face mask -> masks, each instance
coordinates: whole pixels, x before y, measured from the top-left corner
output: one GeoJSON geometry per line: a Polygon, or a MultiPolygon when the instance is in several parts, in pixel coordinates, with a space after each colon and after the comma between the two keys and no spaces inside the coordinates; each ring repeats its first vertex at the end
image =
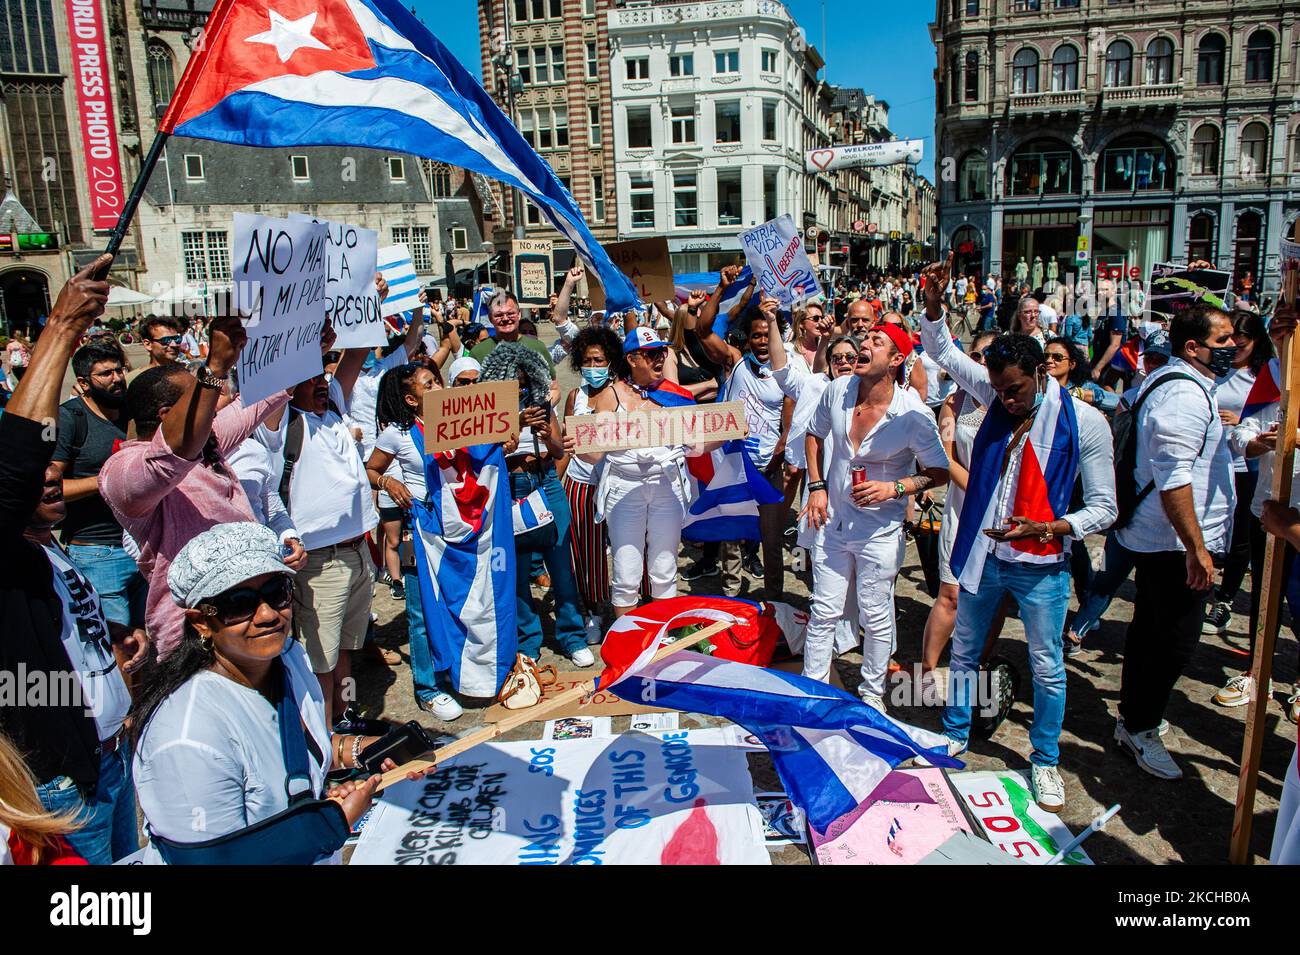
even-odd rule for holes
{"type": "Polygon", "coordinates": [[[606,367],[594,367],[592,368],[583,368],[581,373],[584,381],[588,386],[594,389],[599,389],[604,387],[609,381],[609,369],[606,367]]]}
{"type": "Polygon", "coordinates": [[[1210,353],[1209,360],[1204,363],[1213,375],[1218,379],[1228,375],[1232,368],[1232,363],[1237,353],[1238,349],[1236,345],[1232,345],[1224,347],[1213,347],[1205,346],[1210,353]]]}
{"type": "Polygon", "coordinates": [[[1036,391],[1034,397],[1032,409],[1034,412],[1038,411],[1042,404],[1045,397],[1045,387],[1039,387],[1036,391]]]}

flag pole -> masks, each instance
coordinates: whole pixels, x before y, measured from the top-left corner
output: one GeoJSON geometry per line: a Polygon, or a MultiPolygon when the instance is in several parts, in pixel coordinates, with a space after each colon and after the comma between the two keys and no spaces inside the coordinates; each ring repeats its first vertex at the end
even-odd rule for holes
{"type": "MultiPolygon", "coordinates": [[[[122,244],[152,173],[162,153],[169,134],[159,129],[155,136],[121,212],[118,220],[109,237],[105,253],[116,256],[122,244]]],[[[107,266],[96,277],[103,280],[107,273],[107,266]]]]}

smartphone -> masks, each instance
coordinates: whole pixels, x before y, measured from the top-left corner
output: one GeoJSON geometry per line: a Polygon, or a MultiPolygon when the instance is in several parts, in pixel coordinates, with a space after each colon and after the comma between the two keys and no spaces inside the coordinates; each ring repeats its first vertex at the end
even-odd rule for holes
{"type": "Polygon", "coordinates": [[[1006,531],[1004,530],[993,528],[987,528],[982,530],[985,535],[997,541],[1002,541],[1006,539],[1006,531]]]}

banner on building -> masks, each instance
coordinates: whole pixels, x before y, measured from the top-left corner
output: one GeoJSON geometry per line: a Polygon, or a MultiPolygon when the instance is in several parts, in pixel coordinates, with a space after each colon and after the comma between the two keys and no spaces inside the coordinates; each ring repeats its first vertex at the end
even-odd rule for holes
{"type": "MultiPolygon", "coordinates": [[[[114,228],[123,210],[125,194],[120,165],[114,111],[111,94],[112,76],[106,50],[106,29],[100,0],[66,0],[72,62],[70,72],[76,92],[82,141],[94,230],[106,231],[114,228]]],[[[58,170],[59,175],[69,175],[69,170],[58,170]]]]}
{"type": "Polygon", "coordinates": [[[291,213],[288,219],[320,222],[327,230],[326,260],[325,317],[331,322],[336,335],[336,347],[340,349],[380,346],[387,344],[387,333],[381,316],[379,296],[375,286],[377,267],[377,233],[373,230],[316,218],[300,213],[291,213]]]}
{"type": "Polygon", "coordinates": [[[809,151],[805,153],[806,171],[811,174],[858,166],[875,167],[886,166],[903,162],[919,164],[923,157],[923,139],[909,139],[886,142],[825,147],[809,151]]]}
{"type": "MultiPolygon", "coordinates": [[[[619,270],[630,279],[641,303],[649,303],[675,300],[676,288],[667,239],[663,237],[648,237],[615,243],[606,244],[604,248],[610,259],[619,270]]],[[[588,269],[587,276],[592,308],[598,310],[605,308],[605,293],[596,276],[588,269]]]]}
{"type": "Polygon", "coordinates": [[[515,239],[512,243],[512,255],[514,275],[514,291],[518,304],[528,306],[548,306],[553,286],[553,244],[550,240],[536,239],[515,239]]]}
{"type": "Polygon", "coordinates": [[[778,299],[783,310],[791,308],[795,301],[817,294],[821,291],[802,239],[788,213],[771,220],[753,229],[740,233],[740,239],[749,265],[758,279],[758,287],[767,295],[778,299]]]}

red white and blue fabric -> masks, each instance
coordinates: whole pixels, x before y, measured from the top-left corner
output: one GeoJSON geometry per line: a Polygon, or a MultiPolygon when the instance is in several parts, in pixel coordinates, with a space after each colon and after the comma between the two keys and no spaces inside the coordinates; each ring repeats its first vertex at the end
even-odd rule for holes
{"type": "Polygon", "coordinates": [[[858,809],[897,764],[921,755],[934,765],[960,769],[963,763],[947,756],[945,740],[941,735],[897,722],[845,692],[806,677],[684,650],[653,664],[654,653],[680,628],[731,619],[739,629],[754,627],[753,613],[742,606],[693,606],[695,598],[683,597],[653,603],[654,615],[633,611],[616,621],[601,648],[605,666],[597,686],[625,700],[727,718],[747,729],[764,743],[788,795],[806,814],[811,827],[824,834],[836,820],[858,809]]]}
{"type": "MultiPolygon", "coordinates": [[[[516,567],[508,470],[500,444],[486,444],[425,456],[428,497],[411,505],[416,558],[422,604],[436,671],[449,673],[451,688],[469,697],[496,696],[514,664],[518,650],[516,619],[516,567]]],[[[410,436],[422,453],[424,436],[417,423],[410,436]]]]}
{"type": "Polygon", "coordinates": [[[1281,397],[1280,384],[1280,366],[1278,358],[1273,358],[1257,375],[1244,403],[1241,414],[1243,419],[1258,412],[1279,401],[1281,397]]]}
{"type": "MultiPolygon", "coordinates": [[[[1013,500],[1012,515],[1040,522],[1052,522],[1068,512],[1080,460],[1078,426],[1071,397],[1059,384],[1049,378],[1043,399],[1030,427],[1021,459],[1018,481],[1013,500]]],[[[964,590],[977,592],[986,558],[995,542],[982,532],[993,525],[1002,469],[1012,433],[1024,419],[1012,418],[1000,401],[993,402],[973,442],[967,489],[951,557],[951,569],[964,590]]],[[[1061,537],[1045,543],[1032,536],[1009,542],[1019,562],[1052,563],[1061,560],[1064,545],[1061,537]]]]}
{"type": "Polygon", "coordinates": [[[677,407],[694,404],[695,400],[690,391],[677,383],[663,379],[654,388],[644,389],[632,385],[642,397],[647,399],[662,407],[677,407]]]}
{"type": "Polygon", "coordinates": [[[571,194],[477,81],[399,0],[217,0],[204,29],[204,41],[190,59],[159,128],[162,132],[241,145],[276,147],[323,145],[356,146],[419,156],[477,172],[518,188],[573,245],[579,256],[600,277],[610,309],[628,308],[637,302],[636,290],[592,236],[571,194]]]}
{"type": "Polygon", "coordinates": [[[546,524],[552,523],[554,518],[546,502],[545,494],[539,489],[520,499],[516,499],[513,511],[513,533],[517,536],[536,529],[546,524]]]}
{"type": "Polygon", "coordinates": [[[473,295],[470,322],[486,326],[495,336],[495,329],[489,324],[487,304],[496,291],[493,286],[477,286],[473,295]]]}
{"type": "Polygon", "coordinates": [[[759,505],[778,503],[783,497],[758,470],[745,450],[743,440],[727,441],[709,454],[687,458],[687,469],[691,492],[691,501],[683,523],[682,538],[687,541],[702,542],[760,540],[759,505]]]}

